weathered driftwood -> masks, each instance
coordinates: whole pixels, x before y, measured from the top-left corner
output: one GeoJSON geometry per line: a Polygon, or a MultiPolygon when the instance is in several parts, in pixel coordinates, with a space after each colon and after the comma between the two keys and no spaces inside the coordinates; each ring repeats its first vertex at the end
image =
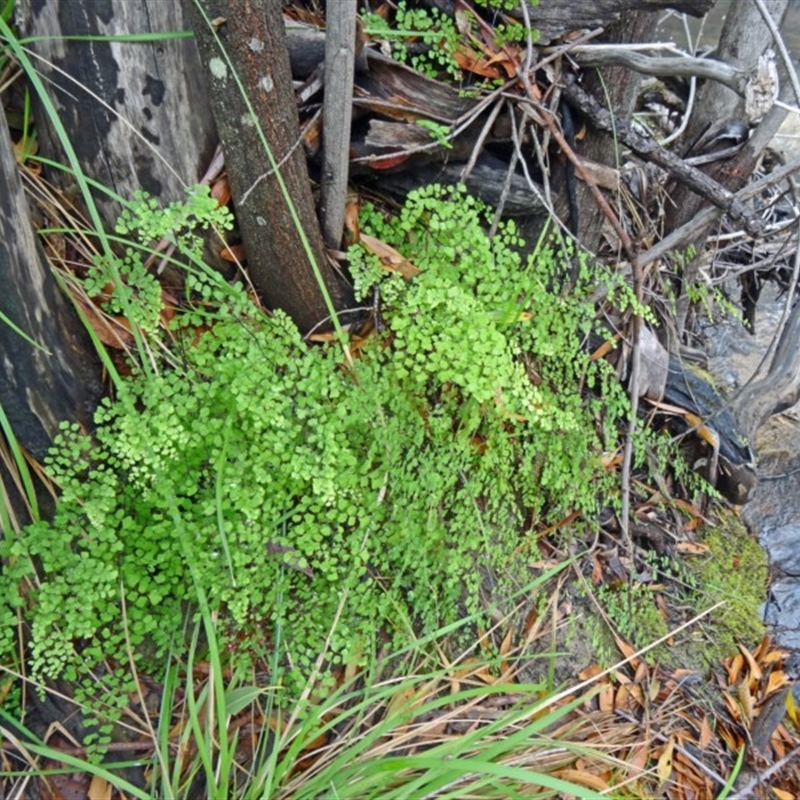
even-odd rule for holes
{"type": "Polygon", "coordinates": [[[473,98],[465,97],[453,86],[430,78],[403,64],[374,50],[367,50],[368,71],[358,74],[356,85],[359,91],[354,100],[355,109],[380,113],[392,119],[406,121],[421,116],[445,124],[451,124],[473,110],[478,102],[473,98]]]}
{"type": "Polygon", "coordinates": [[[743,433],[753,440],[757,431],[770,417],[792,407],[800,398],[800,307],[799,303],[792,310],[766,377],[748,384],[736,397],[732,406],[732,410],[743,433]]]}
{"type": "MultiPolygon", "coordinates": [[[[641,76],[632,70],[618,66],[604,68],[602,72],[588,69],[584,75],[584,88],[590,96],[600,98],[612,108],[616,119],[630,120],[639,94],[641,76]]],[[[594,187],[580,181],[577,185],[575,208],[570,213],[579,219],[577,230],[580,242],[592,252],[596,252],[604,243],[609,222],[606,211],[597,200],[594,187]]],[[[605,43],[609,41],[626,44],[652,40],[655,33],[657,19],[655,14],[638,11],[626,15],[624,20],[616,23],[603,33],[602,38],[605,43]]],[[[580,144],[580,157],[612,168],[619,165],[619,146],[614,129],[595,129],[580,144]]],[[[569,170],[564,179],[565,187],[569,185],[569,170]]],[[[581,123],[579,115],[572,127],[579,127],[581,123]]],[[[560,209],[564,208],[567,203],[562,199],[560,209]]]]}
{"type": "Polygon", "coordinates": [[[253,0],[245,5],[233,0],[201,0],[200,5],[209,18],[221,17],[226,20],[213,35],[192,0],[183,0],[210,82],[209,102],[215,116],[242,237],[248,257],[247,267],[251,280],[271,308],[282,308],[304,333],[330,316],[312,266],[316,265],[336,309],[352,306],[351,292],[326,259],[303,149],[300,142],[298,119],[280,9],[274,0],[253,0]],[[220,40],[235,71],[244,86],[250,106],[245,101],[226,62],[222,59],[216,37],[220,40]],[[260,131],[251,117],[250,107],[254,110],[273,158],[268,157],[260,131]],[[305,250],[303,236],[308,244],[310,254],[305,250]],[[280,163],[279,174],[272,168],[280,163]],[[290,209],[287,194],[294,206],[290,209]]]}
{"type": "MultiPolygon", "coordinates": [[[[39,58],[37,65],[46,80],[50,96],[85,173],[126,200],[141,188],[165,201],[181,199],[184,185],[197,183],[214,153],[217,139],[207,97],[207,89],[194,42],[189,39],[170,39],[148,42],[75,41],[63,37],[168,33],[188,28],[180,3],[157,0],[98,2],[94,0],[74,0],[64,3],[19,0],[19,17],[25,35],[40,37],[29,45],[39,58]]],[[[41,154],[64,163],[61,142],[41,103],[35,111],[41,154]]],[[[105,225],[113,226],[121,206],[109,196],[99,192],[95,196],[105,225]]]]}
{"type": "MultiPolygon", "coordinates": [[[[787,10],[788,0],[766,0],[761,4],[741,0],[732,4],[726,15],[717,52],[719,59],[750,74],[756,69],[759,59],[774,43],[772,34],[762,15],[760,5],[778,25],[787,10]]],[[[679,153],[686,153],[704,132],[721,120],[746,120],[746,103],[740,96],[719,83],[709,82],[700,87],[690,122],[676,149],[679,153]]],[[[744,148],[733,158],[713,163],[703,169],[716,184],[735,193],[747,183],[763,150],[778,130],[786,112],[774,106],[766,115],[744,148]]],[[[708,197],[699,195],[684,180],[667,187],[672,201],[666,208],[666,233],[675,230],[697,217],[708,197]]],[[[689,318],[691,301],[686,291],[682,291],[677,300],[676,316],[676,334],[681,337],[689,318]]],[[[681,288],[695,285],[699,276],[699,259],[693,259],[686,265],[681,288]]],[[[695,240],[689,243],[697,252],[701,252],[706,230],[699,230],[695,240]]]]}
{"type": "Polygon", "coordinates": [[[66,420],[82,422],[88,429],[101,391],[99,360],[73,306],[56,283],[33,229],[25,196],[19,177],[3,108],[0,104],[0,184],[5,188],[0,194],[0,311],[4,317],[0,322],[0,350],[3,354],[3,367],[0,371],[0,403],[16,437],[27,451],[37,459],[43,458],[61,422],[66,420]],[[22,333],[14,330],[8,322],[16,326],[22,333]]]}
{"type": "Polygon", "coordinates": [[[315,69],[323,63],[325,58],[325,44],[326,36],[325,31],[311,25],[293,20],[284,18],[287,45],[289,50],[291,74],[294,79],[303,80],[313,73],[315,69]]]}
{"type": "Polygon", "coordinates": [[[568,49],[569,57],[583,67],[596,67],[623,66],[643,74],[660,77],[683,78],[694,77],[716,81],[731,89],[743,98],[748,80],[748,73],[716,59],[674,55],[668,56],[647,54],[633,50],[623,45],[601,45],[581,45],[568,49]]]}
{"type": "MultiPolygon", "coordinates": [[[[374,51],[366,51],[369,71],[356,75],[357,94],[353,102],[356,112],[368,117],[368,123],[362,123],[351,142],[351,174],[361,180],[373,181],[383,189],[395,193],[403,193],[426,183],[437,182],[448,184],[464,181],[468,189],[490,205],[496,206],[501,201],[509,164],[483,149],[476,168],[463,180],[464,168],[476,148],[511,140],[510,128],[504,121],[496,122],[484,133],[483,128],[491,109],[489,104],[473,98],[466,98],[450,85],[425,76],[394,60],[374,51]],[[427,129],[416,123],[422,119],[439,123],[448,134],[447,144],[441,142],[427,129]]],[[[524,216],[542,212],[542,187],[519,174],[510,176],[509,191],[503,209],[508,216],[524,216]]]]}

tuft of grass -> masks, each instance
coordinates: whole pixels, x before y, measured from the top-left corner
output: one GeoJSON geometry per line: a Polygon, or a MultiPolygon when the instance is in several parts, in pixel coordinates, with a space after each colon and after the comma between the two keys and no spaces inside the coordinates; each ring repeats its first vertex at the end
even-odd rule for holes
{"type": "MultiPolygon", "coordinates": [[[[167,658],[163,674],[161,702],[156,718],[140,720],[140,734],[150,738],[149,754],[142,760],[115,763],[71,755],[33,735],[0,708],[0,733],[28,767],[0,774],[18,781],[51,778],[66,770],[77,771],[135,798],[171,797],[306,798],[512,797],[516,796],[598,798],[605,796],[588,785],[562,777],[575,765],[588,760],[609,770],[619,765],[607,745],[586,744],[579,713],[595,694],[591,687],[556,694],[544,684],[517,683],[513,668],[492,678],[471,649],[436,665],[434,652],[444,652],[457,628],[475,625],[474,617],[432,633],[340,680],[333,690],[321,691],[326,652],[320,653],[316,669],[299,700],[289,704],[282,686],[280,659],[272,658],[269,679],[259,683],[239,672],[227,672],[217,636],[218,619],[204,603],[192,637],[193,645],[185,662],[167,658]],[[149,781],[137,785],[120,773],[137,766],[149,781]],[[43,768],[43,762],[64,766],[43,768]]],[[[140,686],[144,681],[132,659],[130,667],[140,686]]],[[[539,581],[548,580],[558,569],[544,574],[539,581]]],[[[148,708],[139,690],[140,709],[148,708]]]]}

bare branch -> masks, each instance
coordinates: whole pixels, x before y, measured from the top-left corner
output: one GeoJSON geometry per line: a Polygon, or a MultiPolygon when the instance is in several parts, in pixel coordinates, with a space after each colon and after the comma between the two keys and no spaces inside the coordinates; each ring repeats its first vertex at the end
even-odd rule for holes
{"type": "Polygon", "coordinates": [[[574,58],[583,67],[599,67],[615,65],[624,66],[644,74],[662,77],[695,77],[718,81],[744,97],[748,76],[746,72],[719,61],[688,56],[650,56],[636,51],[625,45],[582,45],[569,50],[570,57],[574,58]]]}

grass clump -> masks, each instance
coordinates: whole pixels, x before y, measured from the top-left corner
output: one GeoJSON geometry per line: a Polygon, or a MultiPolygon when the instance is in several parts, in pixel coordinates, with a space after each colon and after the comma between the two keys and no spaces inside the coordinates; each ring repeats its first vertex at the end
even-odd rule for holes
{"type": "Polygon", "coordinates": [[[300,688],[323,649],[331,666],[366,662],[379,631],[400,642],[410,628],[428,630],[478,610],[478,588],[487,572],[513,582],[523,568],[515,554],[529,530],[577,509],[593,516],[612,479],[601,469],[600,403],[582,398],[581,385],[605,386],[605,407],[618,415],[626,411],[624,397],[602,363],[593,363],[580,346],[594,316],[591,303],[551,291],[561,266],[545,246],[523,265],[513,226],[491,240],[484,232],[485,209],[469,195],[432,188],[414,193],[397,219],[384,219],[373,208],[364,215],[363,228],[395,248],[420,272],[408,282],[359,245],[350,254],[361,293],[381,293],[386,326],[364,346],[353,367],[342,366],[340,348],[308,347],[286,315],[218,313],[210,328],[208,307],[234,308],[219,283],[205,299],[204,328],[187,330],[179,316],[172,322],[173,352],[158,369],[123,383],[114,399],[103,402],[91,437],[74,428],[64,429],[47,464],[63,490],[54,521],[33,524],[3,546],[3,556],[15,571],[0,595],[5,620],[4,658],[13,660],[16,611],[30,623],[31,666],[35,679],[84,677],[100,664],[126,663],[132,650],[146,664],[186,649],[181,632],[202,591],[210,613],[220,620],[221,645],[233,660],[268,653],[277,635],[286,649],[287,688],[300,688]]]}

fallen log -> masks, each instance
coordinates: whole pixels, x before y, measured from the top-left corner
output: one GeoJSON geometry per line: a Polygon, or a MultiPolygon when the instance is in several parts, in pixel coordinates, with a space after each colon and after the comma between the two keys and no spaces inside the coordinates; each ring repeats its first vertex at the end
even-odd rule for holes
{"type": "MultiPolygon", "coordinates": [[[[659,12],[674,10],[700,18],[714,6],[714,0],[592,0],[592,2],[576,2],[576,0],[549,0],[535,4],[528,1],[528,12],[532,26],[539,34],[539,42],[549,42],[562,37],[567,33],[575,30],[607,27],[636,11],[659,12]]],[[[522,21],[523,17],[521,10],[510,11],[510,16],[522,21]]]]}
{"type": "Polygon", "coordinates": [[[431,183],[449,185],[463,183],[470,192],[494,208],[498,207],[502,201],[503,216],[524,217],[542,213],[546,210],[543,200],[543,189],[535,183],[530,183],[521,175],[513,173],[508,180],[508,164],[489,153],[484,151],[467,177],[463,177],[466,162],[450,162],[439,166],[427,165],[392,173],[375,173],[373,179],[365,178],[367,184],[374,183],[381,191],[404,197],[409,191],[431,183]]]}

